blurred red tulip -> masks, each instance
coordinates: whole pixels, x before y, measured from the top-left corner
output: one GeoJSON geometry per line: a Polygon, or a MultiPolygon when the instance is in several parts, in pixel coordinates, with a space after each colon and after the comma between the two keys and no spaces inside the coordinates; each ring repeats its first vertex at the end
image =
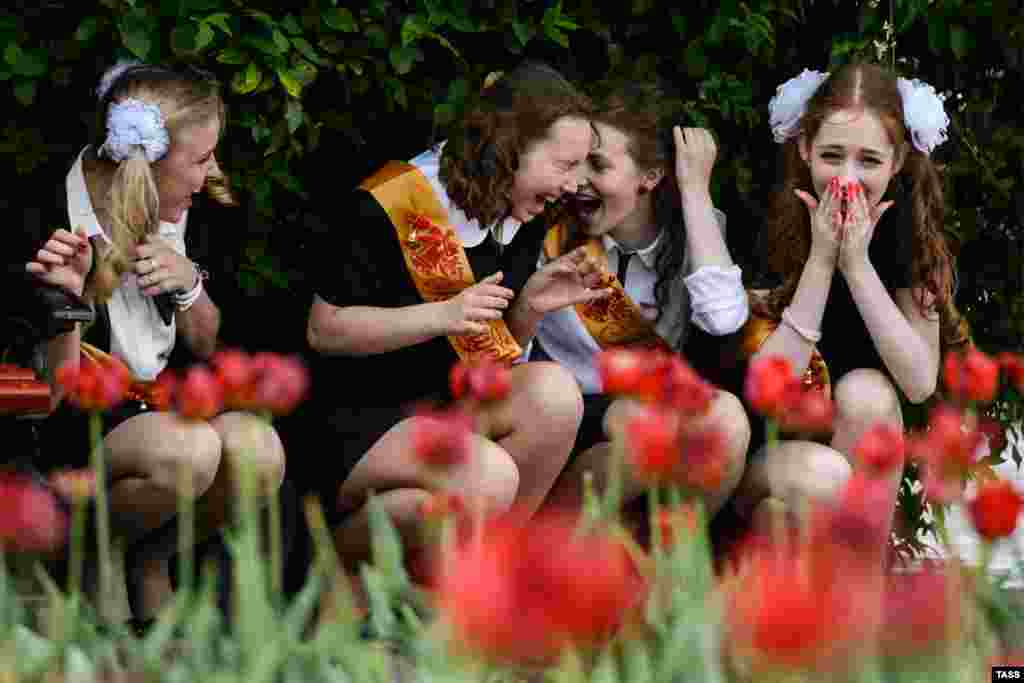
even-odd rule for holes
{"type": "Polygon", "coordinates": [[[252,401],[253,409],[264,410],[278,416],[290,414],[307,396],[310,386],[309,374],[303,363],[297,357],[268,353],[257,353],[252,358],[253,375],[252,401]]]}
{"type": "Polygon", "coordinates": [[[442,520],[451,516],[462,517],[467,514],[468,508],[463,498],[459,494],[440,492],[433,495],[422,503],[420,507],[420,515],[427,520],[442,520]]]}
{"type": "Polygon", "coordinates": [[[185,419],[196,420],[209,420],[220,412],[223,407],[223,391],[221,385],[216,376],[210,370],[203,366],[194,366],[186,371],[177,393],[177,407],[179,415],[185,419]]]}
{"type": "Polygon", "coordinates": [[[233,349],[225,349],[216,352],[210,360],[210,364],[216,377],[223,389],[225,406],[244,408],[251,406],[254,380],[255,380],[255,368],[249,355],[239,350],[233,349]]]}
{"type": "Polygon", "coordinates": [[[959,496],[966,478],[977,461],[983,437],[979,431],[966,426],[962,415],[948,406],[940,405],[933,410],[926,432],[907,441],[907,452],[924,465],[923,482],[926,496],[936,502],[947,503],[959,496]]]}
{"type": "Polygon", "coordinates": [[[781,402],[782,407],[776,416],[782,429],[788,432],[812,435],[831,433],[835,411],[834,404],[830,397],[818,388],[805,386],[794,378],[789,382],[781,402]]]}
{"type": "Polygon", "coordinates": [[[604,393],[622,395],[634,395],[652,393],[651,380],[651,355],[646,351],[623,348],[604,350],[597,356],[597,365],[604,393]]]}
{"type": "Polygon", "coordinates": [[[631,415],[625,425],[625,442],[629,461],[637,478],[652,484],[669,482],[674,478],[681,459],[680,431],[679,418],[676,414],[656,406],[641,406],[635,414],[631,415]]]}
{"type": "Polygon", "coordinates": [[[958,400],[968,402],[988,402],[992,401],[999,386],[999,364],[987,355],[972,347],[962,355],[953,351],[947,352],[943,364],[943,381],[952,396],[958,400]]]}
{"type": "Polygon", "coordinates": [[[179,379],[176,373],[169,368],[165,368],[157,377],[149,388],[148,393],[149,400],[155,409],[162,411],[169,410],[175,403],[175,394],[179,383],[179,379]]]}
{"type": "Polygon", "coordinates": [[[51,552],[61,547],[66,542],[67,519],[58,507],[53,495],[26,476],[9,472],[0,474],[0,544],[4,551],[19,552],[51,552]]]}
{"type": "Polygon", "coordinates": [[[898,467],[902,468],[904,463],[906,447],[902,430],[889,424],[878,423],[862,434],[854,449],[854,456],[857,464],[865,468],[871,473],[884,475],[898,467]]]}
{"type": "Polygon", "coordinates": [[[488,402],[501,400],[507,397],[511,390],[511,382],[509,374],[509,369],[506,365],[485,360],[473,362],[461,361],[452,366],[449,377],[450,390],[453,398],[457,399],[468,398],[482,402],[488,402]]]}
{"type": "Polygon", "coordinates": [[[1006,374],[1008,379],[1016,388],[1019,393],[1024,393],[1024,356],[1018,354],[1007,352],[1003,352],[998,355],[997,359],[1000,366],[1006,374]]]}
{"type": "Polygon", "coordinates": [[[951,626],[955,628],[960,620],[960,591],[956,584],[956,578],[950,571],[935,563],[927,563],[922,568],[892,574],[888,577],[884,595],[883,609],[884,619],[881,631],[883,650],[889,655],[902,656],[917,654],[946,642],[951,635],[951,626]]]}
{"type": "Polygon", "coordinates": [[[755,411],[768,417],[779,417],[787,407],[785,401],[789,388],[795,380],[791,362],[783,356],[767,356],[751,363],[745,381],[744,394],[747,401],[755,411]]]}
{"type": "Polygon", "coordinates": [[[715,391],[690,365],[677,355],[663,354],[662,361],[664,374],[662,393],[656,400],[686,415],[697,415],[706,413],[714,397],[715,391]]]}
{"type": "Polygon", "coordinates": [[[72,402],[82,410],[96,412],[109,410],[122,402],[131,383],[131,374],[127,367],[118,359],[111,357],[109,361],[96,361],[86,357],[82,357],[77,367],[70,364],[62,365],[56,372],[56,380],[63,388],[72,402]]]}
{"type": "Polygon", "coordinates": [[[623,546],[612,537],[597,533],[578,535],[574,517],[546,513],[527,521],[523,515],[510,514],[485,522],[479,534],[458,545],[443,561],[437,596],[440,613],[451,629],[457,643],[497,662],[531,664],[554,661],[562,650],[572,644],[585,646],[599,643],[613,633],[642,601],[643,587],[623,546]]]}
{"type": "Polygon", "coordinates": [[[676,467],[671,479],[673,483],[702,492],[714,492],[719,486],[726,473],[725,451],[727,446],[727,440],[720,430],[710,427],[697,430],[688,430],[682,435],[679,453],[676,459],[676,467]]]}
{"type": "Polygon", "coordinates": [[[1024,505],[1024,498],[1008,480],[987,480],[979,483],[977,492],[968,505],[969,513],[975,528],[981,537],[991,541],[1009,536],[1015,531],[1021,510],[1024,505]]]}
{"type": "Polygon", "coordinates": [[[422,410],[412,417],[410,436],[412,451],[416,458],[425,464],[437,466],[448,466],[462,463],[468,460],[471,455],[474,421],[472,416],[455,409],[448,410],[422,410]]]}

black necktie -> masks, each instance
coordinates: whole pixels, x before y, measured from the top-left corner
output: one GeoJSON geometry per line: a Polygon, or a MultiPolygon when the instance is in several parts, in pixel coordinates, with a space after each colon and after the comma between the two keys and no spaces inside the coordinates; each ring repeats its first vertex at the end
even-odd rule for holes
{"type": "Polygon", "coordinates": [[[625,287],[626,275],[629,262],[635,252],[621,252],[620,250],[617,272],[617,277],[623,288],[625,287]]]}

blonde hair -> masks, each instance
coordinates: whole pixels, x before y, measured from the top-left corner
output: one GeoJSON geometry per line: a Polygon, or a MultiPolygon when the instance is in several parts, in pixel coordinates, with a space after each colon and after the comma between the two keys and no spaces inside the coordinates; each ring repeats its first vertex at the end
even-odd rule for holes
{"type": "MultiPolygon", "coordinates": [[[[106,160],[106,164],[114,165],[106,201],[109,224],[106,228],[110,239],[109,248],[99,254],[88,284],[88,293],[99,302],[107,300],[119,284],[122,274],[130,269],[130,256],[134,248],[146,235],[155,234],[159,225],[159,197],[153,166],[147,159],[142,146],[135,146],[121,162],[106,160]]],[[[100,100],[97,129],[100,133],[95,148],[102,157],[102,144],[107,135],[107,115],[111,104],[129,98],[156,105],[163,116],[172,147],[187,128],[217,119],[223,131],[226,112],[219,85],[209,74],[195,69],[178,70],[152,65],[136,65],[128,68],[118,75],[100,100]]],[[[237,205],[225,177],[214,157],[204,189],[216,202],[231,206],[237,205]]]]}

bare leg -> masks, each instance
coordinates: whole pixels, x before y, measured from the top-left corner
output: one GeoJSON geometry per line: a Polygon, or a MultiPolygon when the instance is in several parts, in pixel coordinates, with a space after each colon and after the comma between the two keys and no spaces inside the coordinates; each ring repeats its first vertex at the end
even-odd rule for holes
{"type": "Polygon", "coordinates": [[[503,449],[483,437],[475,436],[471,457],[464,463],[441,468],[427,466],[417,459],[409,447],[409,432],[417,418],[413,417],[402,421],[382,436],[357,464],[340,488],[339,509],[352,513],[334,532],[336,544],[343,562],[352,574],[370,556],[370,543],[366,499],[370,491],[376,491],[376,501],[391,518],[407,550],[413,551],[422,545],[420,504],[439,490],[460,494],[472,508],[482,513],[500,512],[509,508],[514,501],[519,484],[519,473],[515,463],[503,449]]]}
{"type": "MultiPolygon", "coordinates": [[[[725,473],[718,487],[705,495],[704,502],[710,516],[719,510],[739,483],[746,464],[746,452],[750,438],[750,426],[742,406],[737,398],[728,392],[719,391],[706,414],[687,421],[683,428],[695,431],[711,428],[720,430],[725,436],[726,446],[722,456],[726,463],[725,473]]],[[[584,473],[591,471],[596,491],[604,491],[611,470],[612,446],[604,441],[578,455],[562,475],[551,497],[552,505],[579,505],[584,473]]],[[[605,431],[612,434],[619,430],[639,404],[629,399],[621,399],[612,403],[605,417],[605,431]]],[[[646,489],[646,484],[632,476],[626,467],[623,482],[623,504],[628,503],[641,495],[646,489]]]]}
{"type": "Polygon", "coordinates": [[[511,392],[509,397],[488,412],[486,422],[489,426],[487,436],[497,442],[508,454],[517,466],[519,474],[519,487],[515,503],[520,509],[530,512],[536,511],[542,504],[568,460],[582,416],[582,400],[575,378],[557,363],[534,362],[514,366],[511,371],[511,392]]]}

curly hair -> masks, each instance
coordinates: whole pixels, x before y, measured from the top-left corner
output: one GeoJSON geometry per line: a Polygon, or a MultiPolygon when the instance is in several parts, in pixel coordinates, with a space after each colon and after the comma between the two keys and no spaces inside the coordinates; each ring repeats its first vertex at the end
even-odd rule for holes
{"type": "MultiPolygon", "coordinates": [[[[127,98],[134,98],[159,106],[173,145],[185,129],[217,118],[223,132],[226,110],[218,82],[208,73],[194,68],[174,69],[163,66],[139,64],[128,68],[115,79],[100,101],[97,113],[95,151],[101,148],[106,137],[106,116],[111,103],[127,98]]],[[[114,166],[108,195],[110,248],[99,255],[88,283],[88,292],[99,301],[105,301],[119,284],[121,275],[130,268],[129,255],[146,234],[155,234],[159,225],[159,198],[153,166],[146,158],[140,145],[122,162],[102,161],[114,166]]],[[[204,190],[220,204],[232,206],[237,204],[215,159],[208,173],[204,190]]]]}
{"type": "Polygon", "coordinates": [[[510,196],[520,157],[534,143],[545,138],[553,124],[564,117],[590,118],[591,102],[553,68],[538,62],[525,62],[486,88],[467,109],[455,126],[444,148],[440,163],[440,177],[452,202],[471,219],[479,220],[483,225],[490,225],[505,217],[510,209],[510,196]]]}
{"type": "Polygon", "coordinates": [[[967,328],[953,301],[954,264],[945,235],[945,216],[942,184],[935,165],[930,158],[912,145],[904,120],[903,105],[894,73],[877,65],[854,63],[834,71],[810,99],[800,123],[800,135],[784,143],[782,151],[782,180],[771,196],[767,218],[765,248],[768,266],[782,280],[782,285],[761,301],[752,302],[757,313],[777,319],[794,294],[811,246],[811,225],[807,208],[794,194],[795,189],[813,187],[810,169],[800,156],[800,140],[814,140],[825,119],[833,112],[851,107],[869,110],[877,115],[896,150],[897,157],[905,154],[903,166],[894,180],[897,188],[905,188],[909,196],[911,261],[909,276],[915,290],[915,302],[922,313],[939,312],[942,344],[946,348],[961,348],[967,341],[967,328]]]}

